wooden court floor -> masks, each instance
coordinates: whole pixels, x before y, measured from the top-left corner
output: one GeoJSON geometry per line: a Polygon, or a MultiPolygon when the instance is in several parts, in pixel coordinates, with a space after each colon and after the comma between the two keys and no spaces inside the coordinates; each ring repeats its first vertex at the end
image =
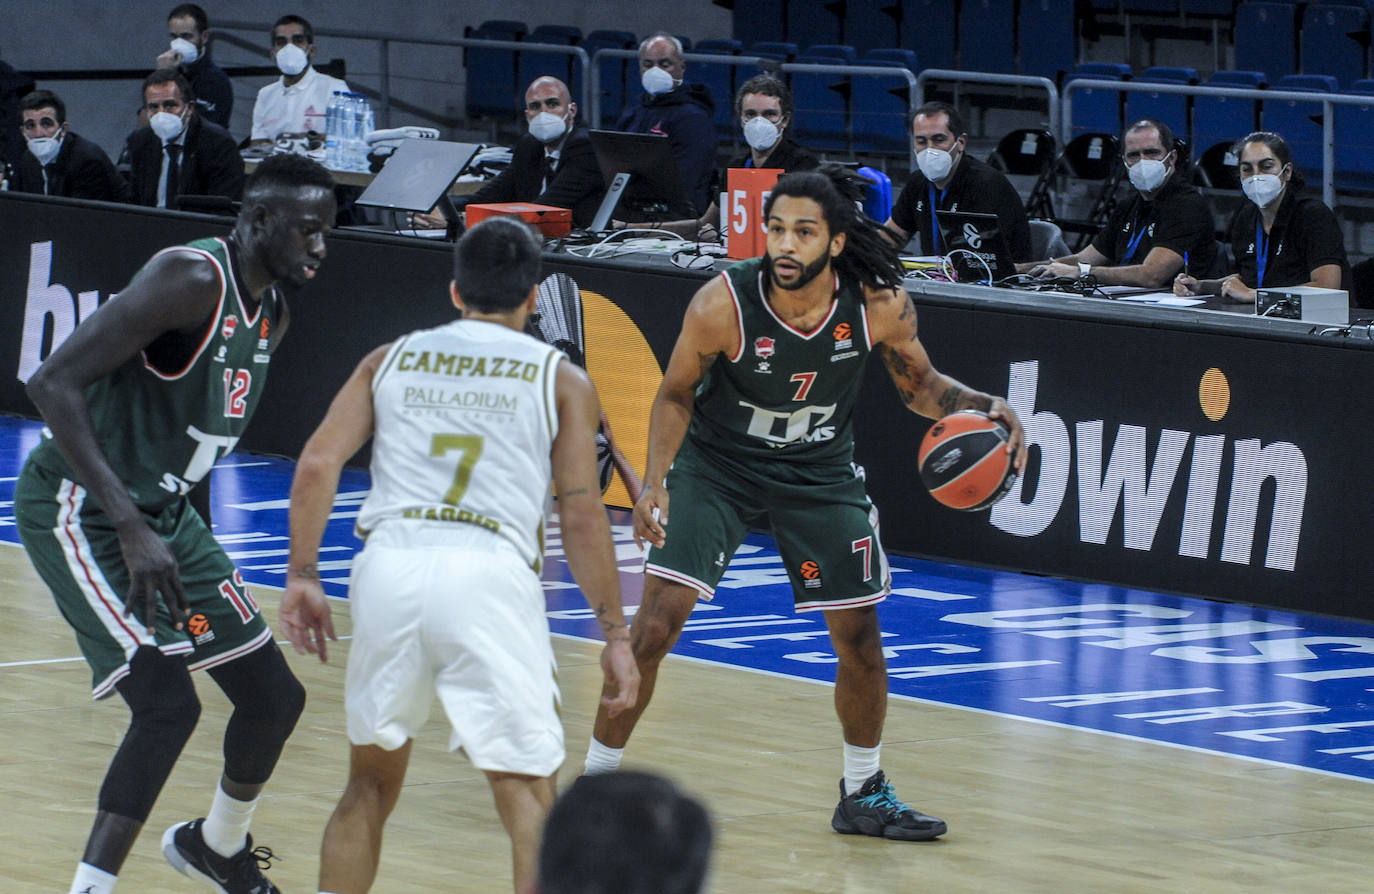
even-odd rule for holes
{"type": "MultiPolygon", "coordinates": [[[[654,704],[630,744],[628,764],[669,774],[708,803],[718,828],[710,891],[720,894],[771,892],[1353,892],[1370,890],[1368,854],[1374,831],[1374,786],[1346,779],[911,701],[891,703],[882,763],[904,799],[949,821],[950,834],[934,844],[899,843],[833,834],[829,827],[840,773],[839,735],[827,686],[671,658],[661,676],[654,704]]],[[[100,778],[125,725],[125,710],[119,699],[91,702],[88,672],[66,627],[20,549],[0,543],[0,789],[8,818],[0,835],[0,891],[65,892],[88,830],[100,778]]],[[[388,827],[377,892],[504,892],[510,889],[507,845],[484,780],[462,757],[446,753],[444,724],[433,718],[416,745],[404,795],[388,827]]],[[[347,751],[341,695],[347,641],[339,643],[326,666],[313,657],[289,657],[308,690],[309,703],[254,820],[255,839],[281,856],[269,874],[286,894],[315,891],[320,833],[345,781],[347,751]]],[[[201,889],[163,863],[158,842],[166,825],[205,813],[220,766],[220,739],[228,705],[207,676],[196,677],[205,707],[199,727],[121,876],[120,891],[165,894],[201,889]]],[[[558,638],[569,759],[560,781],[566,785],[580,770],[600,680],[593,643],[558,638]]],[[[279,592],[258,586],[254,592],[275,625],[279,592]]],[[[350,631],[345,604],[335,607],[340,635],[350,631]]]]}

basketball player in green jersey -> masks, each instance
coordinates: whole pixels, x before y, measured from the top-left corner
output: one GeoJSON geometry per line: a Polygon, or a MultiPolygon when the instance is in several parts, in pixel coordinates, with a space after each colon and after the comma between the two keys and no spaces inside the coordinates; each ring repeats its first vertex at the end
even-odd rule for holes
{"type": "Polygon", "coordinates": [[[131,710],[131,723],[101,785],[96,818],[70,891],[107,894],[199,717],[200,705],[189,671],[205,668],[234,706],[224,734],[224,767],[207,817],[175,825],[163,836],[163,853],[176,869],[232,894],[277,892],[260,870],[271,852],[253,847],[248,828],[256,802],[304,705],[304,690],[292,673],[234,566],[185,496],[237,442],[261,395],[270,355],[287,327],[287,309],[277,283],[303,284],[313,277],[325,255],[324,238],[336,211],[332,179],[324,168],[302,157],[282,155],[263,161],[246,185],[241,214],[228,238],[205,239],[157,253],[121,292],[80,325],[29,380],[26,391],[45,419],[50,435],[31,452],[15,489],[18,532],[35,567],[48,584],[92,671],[95,697],[119,693],[131,710]]]}
{"type": "Polygon", "coordinates": [[[899,802],[880,768],[879,751],[886,708],[887,676],[876,606],[890,589],[888,566],[877,535],[877,515],[865,492],[861,469],[852,463],[852,415],[868,351],[877,350],[909,410],[934,419],[967,407],[984,411],[1012,429],[1008,447],[1019,470],[1025,462],[1022,427],[1003,399],[970,389],[934,369],[917,336],[915,306],[901,287],[902,271],[896,252],[857,207],[863,181],[841,168],[829,165],[817,172],[784,175],[765,204],[767,254],[739,263],[700,289],[693,298],[652,410],[644,491],[633,512],[636,540],[649,540],[643,601],[632,622],[631,643],[641,674],[640,699],[616,718],[600,711],[585,765],[589,774],[618,768],[624,746],[652,694],[659,665],[676,640],[699,597],[710,598],[748,528],[767,513],[794,591],[796,611],[822,610],[838,662],[834,700],[844,736],[844,778],[832,825],[838,832],[925,841],[945,833],[947,824],[899,802]]]}

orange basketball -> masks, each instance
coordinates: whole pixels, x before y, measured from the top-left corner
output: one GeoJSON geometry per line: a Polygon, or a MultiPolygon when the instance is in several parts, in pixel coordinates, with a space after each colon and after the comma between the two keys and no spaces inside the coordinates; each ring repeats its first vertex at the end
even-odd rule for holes
{"type": "Polygon", "coordinates": [[[1011,433],[1002,423],[977,410],[962,410],[938,420],[925,435],[919,449],[918,462],[921,479],[935,499],[948,507],[965,511],[977,511],[991,506],[1011,488],[1016,478],[1012,455],[1005,450],[1011,433]]]}

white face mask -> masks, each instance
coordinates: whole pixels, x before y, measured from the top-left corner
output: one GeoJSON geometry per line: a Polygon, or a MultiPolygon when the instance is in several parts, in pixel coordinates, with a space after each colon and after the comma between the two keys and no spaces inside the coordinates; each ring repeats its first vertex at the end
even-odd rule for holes
{"type": "Polygon", "coordinates": [[[152,129],[164,143],[173,139],[183,131],[184,121],[182,117],[165,111],[154,114],[150,119],[149,123],[152,129]]]}
{"type": "Polygon", "coordinates": [[[951,153],[940,149],[929,148],[919,151],[916,157],[918,167],[921,172],[929,181],[936,182],[945,179],[949,174],[953,166],[953,161],[951,153]]]}
{"type": "Polygon", "coordinates": [[[302,73],[308,66],[308,57],[305,51],[294,44],[287,44],[278,51],[275,58],[276,65],[283,74],[289,77],[293,77],[302,73]]]}
{"type": "Polygon", "coordinates": [[[766,150],[774,146],[780,138],[781,132],[778,126],[766,118],[756,117],[749,120],[743,124],[743,134],[748,145],[756,151],[766,150]]]}
{"type": "Polygon", "coordinates": [[[192,65],[199,57],[199,48],[193,43],[183,38],[175,38],[171,40],[170,49],[180,55],[182,64],[192,65]]]}
{"type": "Polygon", "coordinates": [[[1128,177],[1132,185],[1141,192],[1152,192],[1158,189],[1163,183],[1168,173],[1168,168],[1164,161],[1152,159],[1142,159],[1128,168],[1128,177]]]}
{"type": "Polygon", "coordinates": [[[45,166],[55,159],[60,151],[61,145],[61,137],[36,137],[28,141],[28,149],[37,159],[41,165],[45,166]]]}
{"type": "Polygon", "coordinates": [[[539,112],[528,124],[530,134],[542,143],[550,143],[562,137],[567,129],[567,120],[550,112],[539,112]]]}
{"type": "Polygon", "coordinates": [[[1242,189],[1244,194],[1260,208],[1266,207],[1278,198],[1284,188],[1284,183],[1277,174],[1257,174],[1242,181],[1242,189]]]}
{"type": "Polygon", "coordinates": [[[644,71],[641,78],[642,85],[645,92],[651,95],[660,95],[670,92],[674,87],[674,80],[671,74],[659,67],[655,66],[644,71]]]}

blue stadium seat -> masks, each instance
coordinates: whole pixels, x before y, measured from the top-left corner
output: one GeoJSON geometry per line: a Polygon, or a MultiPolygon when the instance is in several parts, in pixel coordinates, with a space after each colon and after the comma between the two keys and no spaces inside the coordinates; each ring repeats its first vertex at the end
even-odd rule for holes
{"type": "Polygon", "coordinates": [[[1300,57],[1302,74],[1331,75],[1342,84],[1349,84],[1364,77],[1367,73],[1370,13],[1361,5],[1313,4],[1304,10],[1300,35],[1300,57]]]}
{"type": "Polygon", "coordinates": [[[901,18],[899,24],[900,48],[914,51],[925,67],[948,70],[956,68],[956,42],[950,39],[956,32],[955,4],[946,0],[901,0],[901,18]]]}
{"type": "MultiPolygon", "coordinates": [[[[572,57],[568,55],[521,50],[518,55],[518,70],[517,83],[526,86],[538,77],[549,75],[557,78],[567,84],[571,84],[572,57]]],[[[523,38],[523,42],[573,46],[580,44],[582,37],[581,29],[575,26],[553,25],[538,25],[523,38]]]]}
{"type": "Polygon", "coordinates": [[[1075,0],[1021,0],[1018,16],[1019,74],[1045,77],[1058,84],[1065,73],[1071,70],[1077,59],[1077,22],[1074,15],[1075,0]]]}
{"type": "Polygon", "coordinates": [[[1122,9],[1124,13],[1143,13],[1167,15],[1176,14],[1180,11],[1180,0],[1123,0],[1122,9]]]}
{"type": "Polygon", "coordinates": [[[792,61],[799,51],[798,45],[794,42],[784,41],[759,41],[749,45],[743,55],[753,55],[779,59],[783,61],[792,61]]]}
{"type": "Polygon", "coordinates": [[[862,166],[857,169],[858,174],[868,180],[872,185],[867,187],[863,207],[866,216],[879,223],[884,223],[890,218],[893,205],[893,193],[891,179],[886,173],[868,166],[862,166]]]}
{"type": "MultiPolygon", "coordinates": [[[[603,128],[612,127],[623,109],[625,98],[625,82],[627,69],[633,68],[634,60],[621,58],[605,58],[596,64],[599,75],[600,109],[601,119],[595,122],[590,119],[591,109],[584,110],[579,116],[592,127],[603,128]]],[[[603,29],[589,32],[580,45],[592,58],[600,49],[636,49],[638,41],[633,32],[603,29]]],[[[581,71],[574,67],[573,82],[570,87],[575,98],[582,97],[581,71]]]]}
{"type": "Polygon", "coordinates": [[[1239,0],[1186,0],[1183,11],[1187,16],[1226,18],[1231,18],[1234,14],[1239,0]]]}
{"type": "Polygon", "coordinates": [[[785,0],[734,0],[732,19],[732,36],[747,46],[756,42],[776,39],[782,32],[784,20],[785,0]]]}
{"type": "MultiPolygon", "coordinates": [[[[848,144],[848,107],[851,90],[849,78],[836,74],[794,72],[789,76],[795,109],[794,126],[799,143],[813,149],[845,149],[848,144]]],[[[801,55],[794,60],[798,63],[817,64],[835,64],[843,61],[824,56],[801,55]]]]}
{"type": "Polygon", "coordinates": [[[962,0],[958,19],[959,67],[964,70],[997,73],[1013,73],[1015,69],[1015,47],[1014,40],[1016,27],[1015,0],[962,0]]]}
{"type": "MultiPolygon", "coordinates": [[[[1223,143],[1229,144],[1255,130],[1257,121],[1257,104],[1255,100],[1241,98],[1199,95],[1194,98],[1193,115],[1193,152],[1199,158],[1213,146],[1223,143]]],[[[1258,88],[1265,83],[1264,73],[1259,71],[1216,71],[1206,82],[1204,86],[1258,88]]]]}
{"type": "Polygon", "coordinates": [[[844,21],[843,38],[862,55],[872,49],[895,47],[899,45],[898,21],[900,16],[900,8],[891,0],[848,0],[844,21]]]}
{"type": "MultiPolygon", "coordinates": [[[[1188,107],[1189,96],[1184,94],[1127,92],[1125,102],[1125,122],[1132,122],[1146,117],[1163,122],[1171,128],[1177,137],[1190,138],[1188,107]]],[[[1197,70],[1192,68],[1160,67],[1150,67],[1134,80],[1138,82],[1177,84],[1196,84],[1199,79],[1197,70]]]]}
{"type": "MultiPolygon", "coordinates": [[[[466,105],[466,115],[470,118],[492,117],[509,119],[522,107],[524,86],[518,82],[516,51],[477,47],[468,47],[464,55],[466,105]]],[[[465,29],[465,37],[490,40],[519,41],[529,32],[524,22],[505,20],[488,20],[475,27],[465,29]]]]}
{"type": "Polygon", "coordinates": [[[1240,3],[1236,11],[1234,29],[1235,63],[1237,70],[1256,70],[1265,72],[1267,80],[1271,83],[1298,70],[1297,43],[1297,4],[1289,2],[1253,2],[1240,3]]]}
{"type": "MultiPolygon", "coordinates": [[[[1319,178],[1322,168],[1322,106],[1317,103],[1298,101],[1266,99],[1262,104],[1262,128],[1282,134],[1291,148],[1295,164],[1311,179],[1319,178]]],[[[1340,86],[1334,77],[1318,75],[1291,75],[1280,80],[1270,89],[1288,91],[1324,93],[1338,92],[1340,86]]]]}
{"type": "Polygon", "coordinates": [[[1374,79],[1361,79],[1351,85],[1343,92],[1370,95],[1370,104],[1354,106],[1344,105],[1335,107],[1334,141],[1335,188],[1345,192],[1358,192],[1367,194],[1374,191],[1374,79]]]}
{"type": "MultiPolygon", "coordinates": [[[[1072,92],[1072,105],[1071,138],[1084,133],[1104,133],[1119,135],[1122,129],[1122,93],[1116,90],[1082,89],[1072,92]]],[[[1112,80],[1124,80],[1130,78],[1131,68],[1123,63],[1080,63],[1066,78],[1066,82],[1077,79],[1112,80]]]]}
{"type": "MultiPolygon", "coordinates": [[[[737,79],[736,66],[696,60],[689,63],[687,80],[708,85],[715,102],[714,122],[718,137],[722,140],[728,141],[736,139],[733,103],[735,89],[743,79],[737,79]]],[[[737,55],[742,48],[742,41],[727,39],[709,39],[699,41],[694,49],[695,53],[731,56],[737,55]]]]}
{"type": "MultiPolygon", "coordinates": [[[[911,90],[904,78],[882,76],[876,77],[861,76],[854,79],[856,86],[852,97],[854,142],[856,151],[904,156],[910,155],[910,144],[907,122],[911,90]]],[[[905,67],[914,74],[918,70],[916,54],[910,50],[892,49],[878,49],[870,52],[858,63],[865,66],[905,67]]]]}
{"type": "Polygon", "coordinates": [[[785,33],[787,41],[799,44],[838,44],[842,42],[842,5],[824,0],[785,0],[785,33]]]}
{"type": "Polygon", "coordinates": [[[847,64],[853,64],[858,58],[858,54],[853,46],[838,44],[815,44],[806,48],[803,53],[808,56],[822,56],[842,61],[847,64]]]}

